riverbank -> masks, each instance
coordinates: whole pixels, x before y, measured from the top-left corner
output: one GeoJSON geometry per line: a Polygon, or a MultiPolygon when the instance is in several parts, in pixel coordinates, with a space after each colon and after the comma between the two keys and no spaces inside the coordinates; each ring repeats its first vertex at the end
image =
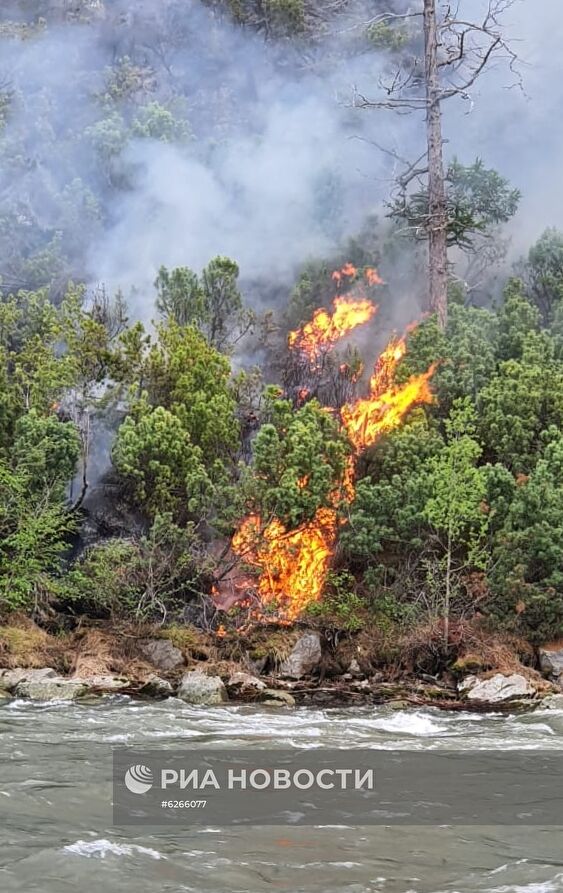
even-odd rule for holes
{"type": "Polygon", "coordinates": [[[396,708],[431,706],[449,710],[530,709],[543,699],[561,693],[557,647],[541,650],[534,658],[528,651],[523,658],[504,641],[482,638],[480,650],[475,638],[468,640],[474,651],[457,649],[442,672],[429,673],[424,665],[405,666],[404,657],[397,659],[366,631],[354,633],[322,629],[257,625],[249,630],[205,632],[190,625],[162,627],[140,625],[118,628],[108,623],[79,623],[74,630],[49,632],[18,614],[0,624],[0,700],[16,697],[38,700],[71,700],[108,694],[122,694],[145,699],[159,699],[174,696],[192,704],[257,703],[270,707],[316,706],[321,707],[378,705],[387,704],[396,708]]]}

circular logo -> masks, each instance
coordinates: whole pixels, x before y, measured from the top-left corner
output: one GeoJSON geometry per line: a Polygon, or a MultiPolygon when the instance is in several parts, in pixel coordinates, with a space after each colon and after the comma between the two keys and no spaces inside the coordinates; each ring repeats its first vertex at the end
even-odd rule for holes
{"type": "Polygon", "coordinates": [[[151,789],[153,782],[153,776],[152,771],[148,767],[141,765],[132,765],[126,772],[124,777],[125,785],[130,792],[136,794],[143,794],[147,792],[151,789]]]}

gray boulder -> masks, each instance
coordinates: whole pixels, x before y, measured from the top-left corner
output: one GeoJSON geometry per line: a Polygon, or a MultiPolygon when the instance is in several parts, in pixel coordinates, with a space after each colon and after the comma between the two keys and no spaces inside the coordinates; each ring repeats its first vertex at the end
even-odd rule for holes
{"type": "Polygon", "coordinates": [[[177,697],[191,704],[198,705],[217,705],[228,701],[228,695],[225,687],[220,677],[216,676],[209,676],[199,671],[191,671],[183,676],[177,693],[177,697]]]}
{"type": "Polygon", "coordinates": [[[312,631],[305,634],[299,638],[286,660],[281,664],[279,671],[279,676],[297,679],[310,675],[312,671],[317,668],[321,660],[321,642],[319,632],[312,631]]]}
{"type": "Polygon", "coordinates": [[[554,694],[544,698],[538,705],[542,709],[559,710],[563,710],[563,694],[554,694]]]}
{"type": "Polygon", "coordinates": [[[185,664],[183,653],[168,640],[164,639],[159,639],[149,640],[141,644],[140,649],[148,660],[162,671],[171,671],[185,664]]]}
{"type": "Polygon", "coordinates": [[[475,676],[468,676],[458,687],[458,691],[466,696],[468,700],[492,703],[500,703],[517,699],[532,697],[536,694],[536,690],[526,678],[520,674],[505,675],[498,673],[487,679],[480,679],[475,676]]]}
{"type": "Polygon", "coordinates": [[[351,661],[347,670],[347,674],[358,677],[363,675],[361,668],[356,658],[353,658],[351,661]]]}
{"type": "Polygon", "coordinates": [[[52,678],[58,678],[55,670],[51,668],[42,668],[38,669],[26,668],[17,668],[13,669],[0,671],[0,691],[13,692],[18,684],[24,682],[40,682],[52,678]]]}
{"type": "Polygon", "coordinates": [[[265,706],[281,707],[285,706],[294,707],[296,703],[294,698],[289,692],[267,688],[260,693],[260,702],[265,706]]]}
{"type": "Polygon", "coordinates": [[[18,683],[15,689],[14,693],[16,697],[43,701],[56,700],[74,700],[82,696],[88,692],[88,688],[83,682],[70,680],[59,677],[47,678],[42,681],[23,681],[18,683]]]}
{"type": "Polygon", "coordinates": [[[104,693],[111,693],[120,691],[128,688],[131,684],[130,680],[124,677],[118,677],[110,675],[95,675],[86,677],[74,676],[69,680],[83,685],[90,690],[95,690],[104,693]]]}
{"type": "Polygon", "coordinates": [[[541,671],[545,677],[558,680],[563,672],[563,649],[553,649],[544,647],[538,650],[538,654],[541,671]]]}
{"type": "Polygon", "coordinates": [[[230,693],[232,691],[236,694],[243,694],[265,690],[267,687],[266,683],[255,676],[243,671],[237,671],[230,676],[227,682],[227,688],[230,693]]]}
{"type": "Polygon", "coordinates": [[[171,696],[173,693],[173,687],[170,682],[154,674],[145,681],[140,690],[139,693],[144,696],[162,698],[171,696]]]}

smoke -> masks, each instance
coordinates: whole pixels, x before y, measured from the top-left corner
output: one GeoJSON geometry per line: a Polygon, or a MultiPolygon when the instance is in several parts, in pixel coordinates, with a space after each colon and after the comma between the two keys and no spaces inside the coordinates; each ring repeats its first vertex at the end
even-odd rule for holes
{"type": "Polygon", "coordinates": [[[91,254],[90,266],[103,280],[138,284],[153,280],[158,264],[173,265],[186,264],[200,270],[217,253],[236,258],[246,277],[286,278],[307,256],[322,256],[334,249],[337,237],[358,227],[370,205],[361,198],[360,182],[352,182],[362,160],[362,147],[356,142],[342,143],[343,129],[337,114],[331,112],[321,98],[306,93],[290,103],[272,102],[261,134],[238,137],[214,152],[212,158],[202,159],[176,147],[136,142],[124,157],[134,168],[132,190],[117,201],[113,211],[117,220],[91,254]]]}
{"type": "MultiPolygon", "coordinates": [[[[563,153],[563,122],[561,116],[563,85],[561,78],[560,48],[563,40],[563,22],[559,0],[517,0],[503,17],[503,34],[518,58],[515,68],[520,77],[515,76],[505,64],[496,64],[487,70],[472,89],[470,101],[454,102],[446,110],[446,133],[450,137],[447,153],[450,157],[456,153],[464,163],[479,155],[488,166],[495,168],[521,190],[522,198],[518,213],[508,227],[512,242],[511,260],[518,259],[548,226],[563,227],[563,178],[559,175],[563,153]]],[[[465,1],[466,11],[473,19],[483,10],[483,0],[471,4],[465,1]]]]}
{"type": "MultiPolygon", "coordinates": [[[[384,52],[373,53],[352,24],[374,16],[373,7],[355,3],[326,21],[325,36],[310,47],[283,41],[268,41],[250,29],[243,29],[196,0],[179,4],[176,0],[91,0],[67,4],[62,0],[23,0],[2,7],[0,20],[35,21],[32,12],[47,15],[50,26],[25,40],[6,41],[0,75],[13,97],[1,147],[12,163],[0,175],[0,191],[9,213],[0,223],[4,283],[35,285],[51,271],[43,253],[62,251],[66,267],[78,276],[130,295],[133,314],[148,321],[154,312],[154,279],[159,266],[189,265],[199,271],[215,254],[228,254],[240,263],[243,280],[258,280],[289,288],[297,269],[308,257],[331,254],[375,211],[382,215],[394,167],[392,160],[372,144],[388,145],[405,157],[417,157],[425,137],[422,116],[349,108],[353,87],[374,97],[390,62],[384,52]],[[134,97],[170,108],[191,129],[191,140],[132,139],[134,97]],[[110,106],[107,99],[109,71],[126,56],[139,68],[137,85],[110,106]],[[120,141],[119,127],[128,135],[109,162],[100,158],[99,139],[120,141]],[[71,6],[85,15],[65,24],[63,15],[71,6]]],[[[505,65],[493,66],[476,85],[468,102],[451,101],[445,114],[447,153],[469,163],[479,154],[523,191],[522,208],[512,227],[515,251],[519,251],[547,225],[563,224],[563,188],[556,172],[562,146],[558,58],[563,29],[558,0],[520,0],[505,13],[507,33],[521,58],[524,90],[516,87],[505,65]]],[[[475,18],[484,0],[462,0],[462,13],[475,18]]],[[[377,5],[402,11],[416,6],[405,1],[377,5]]],[[[399,293],[397,303],[414,299],[399,293]]]]}
{"type": "MultiPolygon", "coordinates": [[[[382,122],[349,109],[353,84],[372,80],[384,64],[344,35],[326,40],[311,59],[290,44],[269,43],[249,30],[241,29],[194,0],[180,5],[170,0],[152,2],[106,4],[105,18],[94,17],[87,25],[63,24],[35,33],[28,41],[10,41],[1,69],[14,97],[3,143],[24,156],[23,165],[0,176],[0,186],[20,224],[4,257],[31,259],[24,271],[1,270],[6,281],[36,284],[28,269],[39,248],[49,245],[62,233],[63,250],[75,274],[133,294],[133,313],[148,320],[154,303],[153,281],[159,266],[189,265],[199,270],[217,253],[236,258],[246,279],[265,278],[289,285],[297,267],[310,256],[329,254],[380,204],[387,162],[369,143],[354,137],[382,134],[382,122]],[[134,98],[169,108],[190,130],[193,138],[167,141],[135,136],[134,105],[129,94],[110,105],[107,100],[111,65],[139,66],[133,74],[141,83],[134,98]],[[59,196],[70,193],[63,208],[59,196]],[[351,58],[345,48],[353,44],[351,58]]],[[[0,14],[5,21],[16,13],[13,8],[0,14]]]]}

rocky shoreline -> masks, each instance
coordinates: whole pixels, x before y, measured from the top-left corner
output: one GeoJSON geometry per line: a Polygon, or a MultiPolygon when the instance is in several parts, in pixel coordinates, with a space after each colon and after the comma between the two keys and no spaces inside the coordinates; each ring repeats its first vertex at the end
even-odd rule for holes
{"type": "Polygon", "coordinates": [[[329,676],[324,672],[322,635],[316,630],[306,630],[290,637],[285,654],[274,663],[242,656],[240,660],[225,659],[220,644],[206,654],[202,637],[174,635],[175,642],[164,636],[121,634],[89,630],[73,639],[71,652],[51,653],[56,659],[52,665],[47,661],[51,644],[43,632],[26,656],[28,665],[17,666],[17,649],[0,654],[4,669],[0,669],[0,704],[14,698],[36,701],[81,701],[111,695],[122,695],[142,699],[176,698],[192,705],[258,704],[265,708],[292,708],[296,706],[340,707],[384,704],[396,709],[431,706],[444,710],[529,710],[539,706],[563,706],[561,674],[563,667],[563,649],[554,646],[541,649],[538,656],[541,672],[528,667],[462,673],[457,677],[436,678],[423,673],[397,676],[390,672],[365,673],[358,658],[352,657],[343,673],[329,676]]]}

